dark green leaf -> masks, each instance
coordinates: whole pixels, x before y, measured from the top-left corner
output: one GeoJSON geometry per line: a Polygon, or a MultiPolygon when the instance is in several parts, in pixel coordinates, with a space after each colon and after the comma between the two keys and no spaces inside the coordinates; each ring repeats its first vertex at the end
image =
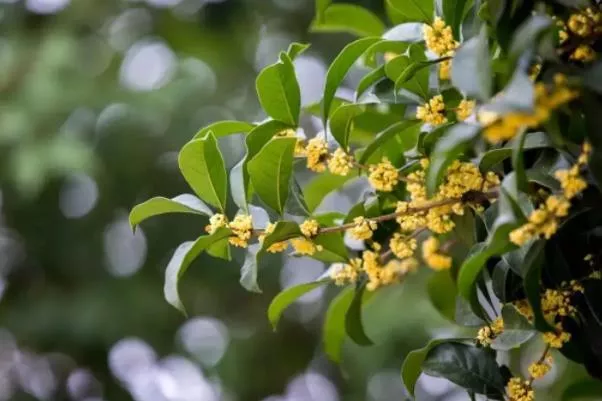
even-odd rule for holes
{"type": "Polygon", "coordinates": [[[256,81],[256,88],[261,105],[267,114],[274,119],[293,126],[298,125],[300,109],[300,91],[291,59],[286,53],[282,52],[278,62],[267,67],[258,74],[256,81]]]}
{"type": "Polygon", "coordinates": [[[366,302],[366,298],[371,296],[372,293],[365,293],[365,282],[357,287],[353,299],[345,316],[345,327],[347,335],[358,345],[367,346],[374,344],[365,332],[362,321],[362,305],[366,302]]]}
{"type": "Polygon", "coordinates": [[[370,105],[367,104],[346,104],[340,106],[331,114],[329,123],[332,135],[342,148],[346,150],[349,146],[349,139],[355,118],[366,111],[370,105]]]}
{"type": "Polygon", "coordinates": [[[396,23],[405,22],[423,22],[429,24],[433,21],[434,11],[433,1],[429,0],[387,0],[388,5],[396,15],[401,17],[402,21],[395,21],[396,23]]]}
{"type": "Polygon", "coordinates": [[[465,6],[468,0],[442,0],[443,18],[447,25],[451,26],[453,32],[454,38],[459,39],[460,37],[460,29],[464,16],[465,6]]]}
{"type": "Polygon", "coordinates": [[[602,94],[602,61],[598,61],[585,71],[584,76],[584,83],[590,88],[598,93],[602,94]]]}
{"type": "Polygon", "coordinates": [[[455,301],[457,293],[455,284],[451,276],[450,271],[441,271],[432,274],[427,283],[427,291],[431,302],[435,309],[445,317],[451,321],[455,321],[455,314],[456,308],[455,301]]]}
{"type": "Polygon", "coordinates": [[[216,140],[212,133],[208,133],[206,137],[201,139],[196,139],[189,142],[181,149],[178,159],[179,167],[185,179],[198,196],[206,202],[219,209],[224,212],[226,206],[227,192],[227,175],[224,162],[216,140]]]}
{"type": "Polygon", "coordinates": [[[371,71],[362,78],[358,84],[355,94],[355,101],[357,102],[360,97],[373,85],[379,81],[386,77],[385,72],[385,67],[386,66],[382,65],[377,68],[371,71]]]}
{"type": "MultiPolygon", "coordinates": [[[[482,172],[490,171],[496,165],[506,159],[511,157],[514,149],[520,145],[520,138],[515,138],[502,148],[495,149],[485,152],[482,156],[479,162],[479,167],[482,172]]],[[[525,151],[535,149],[541,149],[551,147],[552,145],[547,135],[542,132],[525,133],[524,143],[521,150],[525,151]]]]}
{"type": "Polygon", "coordinates": [[[326,80],[322,104],[322,116],[324,123],[328,120],[332,103],[337,89],[342,82],[350,68],[369,47],[382,40],[376,37],[370,37],[357,40],[344,47],[332,63],[329,68],[326,75],[326,80]]]}
{"type": "Polygon", "coordinates": [[[330,233],[321,234],[314,238],[313,242],[317,245],[321,246],[323,250],[315,252],[312,256],[314,259],[329,263],[346,262],[349,260],[348,250],[344,243],[343,234],[334,232],[330,233]]]}
{"type": "Polygon", "coordinates": [[[271,302],[268,309],[268,317],[274,330],[276,330],[279,321],[284,310],[299,298],[305,294],[312,291],[317,288],[330,282],[330,280],[322,280],[318,281],[291,286],[281,291],[271,302]]]}
{"type": "Polygon", "coordinates": [[[541,331],[550,331],[554,329],[546,320],[541,309],[541,275],[543,264],[545,241],[541,240],[537,240],[530,247],[524,262],[523,267],[525,269],[524,280],[524,287],[527,298],[534,314],[534,324],[537,329],[541,331]]]}
{"type": "Polygon", "coordinates": [[[289,188],[292,172],[292,166],[296,142],[296,138],[275,138],[260,150],[248,163],[248,169],[252,184],[259,197],[269,206],[281,214],[284,212],[284,208],[289,194],[289,188]]]}
{"type": "Polygon", "coordinates": [[[236,121],[219,121],[208,126],[202,129],[195,135],[193,139],[197,139],[204,138],[208,132],[212,132],[216,138],[233,134],[246,133],[253,129],[255,125],[244,122],[236,121]]]}
{"type": "Polygon", "coordinates": [[[492,76],[488,43],[487,27],[483,26],[479,35],[470,39],[463,44],[457,51],[453,61],[451,74],[452,84],[468,96],[484,101],[489,100],[492,90],[492,76]]]}
{"type": "Polygon", "coordinates": [[[280,221],[276,223],[276,224],[272,233],[266,236],[263,241],[261,251],[266,251],[273,243],[284,241],[293,238],[301,236],[302,234],[297,223],[286,221],[280,221]]]}
{"type": "Polygon", "coordinates": [[[352,4],[332,4],[327,9],[310,24],[310,31],[315,32],[347,32],[359,36],[381,36],[385,29],[385,26],[379,18],[368,9],[352,4]]]}
{"type": "Polygon", "coordinates": [[[347,224],[353,221],[356,217],[365,216],[366,216],[366,212],[364,203],[363,201],[356,204],[350,209],[343,222],[345,224],[347,224]]]}
{"type": "Polygon", "coordinates": [[[371,68],[375,68],[377,64],[377,55],[381,53],[385,54],[390,53],[395,55],[399,55],[406,52],[410,44],[403,41],[395,40],[391,40],[391,38],[383,37],[383,39],[388,39],[376,43],[368,48],[364,54],[363,59],[365,65],[371,68]]]}
{"type": "Polygon", "coordinates": [[[414,66],[415,62],[409,57],[405,55],[401,55],[394,58],[385,64],[385,72],[388,78],[395,82],[395,85],[394,89],[396,94],[401,89],[405,89],[420,96],[423,100],[428,98],[428,69],[418,69],[414,66]]]}
{"type": "Polygon", "coordinates": [[[554,26],[553,21],[550,17],[540,14],[532,15],[532,16],[518,27],[514,34],[509,52],[510,58],[514,64],[524,52],[535,47],[540,36],[554,26]]]}
{"type": "Polygon", "coordinates": [[[491,348],[500,351],[508,351],[518,347],[531,339],[536,333],[528,322],[525,317],[520,314],[512,305],[504,305],[502,309],[502,316],[504,323],[504,331],[492,341],[491,348]]]}
{"type": "Polygon", "coordinates": [[[346,183],[357,176],[357,172],[353,170],[346,176],[335,175],[328,172],[322,173],[316,176],[306,185],[303,191],[305,200],[307,204],[309,211],[313,212],[320,204],[327,195],[338,189],[343,187],[346,183]]]}
{"type": "Polygon", "coordinates": [[[486,349],[459,343],[442,343],[432,348],[427,354],[422,366],[423,372],[428,375],[444,378],[466,389],[479,394],[483,394],[491,398],[502,399],[504,392],[505,382],[495,358],[495,354],[486,349]]]}
{"type": "Polygon", "coordinates": [[[210,246],[218,241],[228,237],[231,232],[229,229],[222,228],[217,230],[214,234],[200,237],[195,241],[189,241],[181,244],[174,253],[165,271],[164,295],[167,302],[179,310],[185,313],[184,307],[180,299],[178,288],[179,281],[190,265],[196,258],[210,246]]]}
{"type": "Polygon", "coordinates": [[[521,131],[516,138],[512,152],[512,165],[514,172],[516,175],[517,188],[521,191],[527,191],[527,177],[526,172],[524,166],[524,160],[525,142],[527,135],[525,131],[521,131]]]}
{"type": "Polygon", "coordinates": [[[131,211],[129,217],[130,224],[133,229],[143,221],[151,217],[169,213],[185,213],[206,215],[210,217],[213,213],[209,207],[205,205],[202,201],[193,195],[189,194],[182,194],[171,199],[163,197],[155,197],[135,206],[131,211]]]}
{"type": "Polygon", "coordinates": [[[406,120],[395,124],[378,134],[370,144],[366,148],[362,154],[360,161],[361,164],[367,163],[371,155],[384,146],[393,138],[398,137],[404,145],[404,147],[396,149],[400,152],[406,151],[411,149],[416,145],[421,124],[419,120],[406,120]]]}
{"type": "Polygon", "coordinates": [[[341,291],[331,302],[326,313],[323,329],[324,350],[327,356],[334,362],[340,362],[341,356],[342,346],[346,336],[345,320],[347,312],[354,298],[354,290],[351,286],[341,291]]]}
{"type": "Polygon", "coordinates": [[[594,401],[599,400],[600,394],[602,394],[602,381],[591,379],[584,379],[577,382],[571,384],[564,390],[562,394],[561,401],[594,401]]]}

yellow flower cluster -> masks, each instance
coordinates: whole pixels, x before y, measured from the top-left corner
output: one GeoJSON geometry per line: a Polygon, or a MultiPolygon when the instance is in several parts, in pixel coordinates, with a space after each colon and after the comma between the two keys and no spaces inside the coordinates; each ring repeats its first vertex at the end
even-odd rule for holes
{"type": "Polygon", "coordinates": [[[489,347],[494,339],[503,332],[504,328],[504,322],[502,318],[498,317],[489,325],[480,328],[477,334],[476,339],[478,343],[485,347],[489,347]]]}
{"type": "Polygon", "coordinates": [[[593,61],[598,57],[591,45],[602,32],[602,11],[590,7],[571,15],[566,23],[562,21],[557,21],[557,25],[560,27],[559,36],[560,44],[564,43],[571,35],[578,37],[580,42],[587,42],[582,43],[573,50],[568,59],[586,63],[593,61]]]}
{"type": "Polygon", "coordinates": [[[370,183],[376,190],[386,192],[391,192],[399,182],[399,173],[393,164],[384,156],[381,162],[375,165],[371,165],[369,169],[369,175],[368,179],[370,183]]]}
{"type": "Polygon", "coordinates": [[[327,144],[325,140],[321,138],[315,137],[308,141],[307,145],[305,148],[305,153],[307,160],[307,168],[313,171],[317,172],[321,172],[325,171],[326,167],[326,161],[328,154],[328,149],[327,144]]]}
{"type": "Polygon", "coordinates": [[[438,271],[448,269],[452,266],[452,258],[440,252],[439,249],[440,244],[438,239],[434,237],[430,237],[422,243],[422,256],[427,265],[434,270],[438,271]]]}
{"type": "Polygon", "coordinates": [[[390,240],[389,245],[391,250],[395,256],[401,259],[406,258],[413,256],[414,252],[417,247],[417,242],[415,238],[410,238],[399,233],[395,233],[390,240]]]}
{"type": "Polygon", "coordinates": [[[541,300],[541,306],[544,316],[548,321],[552,322],[559,316],[561,317],[574,316],[576,312],[576,308],[571,303],[571,297],[574,292],[567,290],[563,290],[547,289],[544,293],[541,300]]]}
{"type": "Polygon", "coordinates": [[[577,46],[569,58],[572,60],[577,61],[584,63],[588,63],[593,61],[597,58],[597,54],[591,46],[582,44],[577,46]]]}
{"type": "Polygon", "coordinates": [[[574,99],[578,95],[577,91],[569,88],[566,83],[566,78],[560,74],[555,75],[555,85],[548,87],[542,83],[535,84],[535,95],[534,110],[530,112],[517,111],[506,114],[500,117],[487,111],[479,114],[479,120],[485,127],[483,133],[486,139],[490,142],[494,143],[511,139],[518,133],[521,128],[534,128],[548,120],[552,111],[574,99]]]}
{"type": "MultiPolygon", "coordinates": [[[[288,243],[285,241],[281,241],[272,244],[267,250],[268,252],[273,253],[277,253],[285,251],[288,247],[288,243]]],[[[276,224],[272,223],[268,223],[264,231],[258,238],[259,242],[263,244],[265,238],[270,234],[272,234],[275,228],[276,224]]]]}
{"type": "Polygon", "coordinates": [[[309,256],[313,255],[318,251],[322,251],[324,247],[315,244],[310,240],[304,237],[300,237],[298,238],[294,238],[290,240],[291,244],[293,247],[295,252],[300,255],[305,255],[309,256]]]}
{"type": "Polygon", "coordinates": [[[526,318],[529,322],[533,322],[534,316],[533,311],[530,305],[526,299],[523,299],[512,302],[513,305],[520,314],[526,318]]]}
{"type": "Polygon", "coordinates": [[[513,377],[508,381],[506,389],[510,401],[535,401],[535,395],[531,385],[530,381],[525,381],[518,377],[513,377]]]}
{"type": "Polygon", "coordinates": [[[361,273],[362,267],[362,259],[358,258],[355,258],[350,260],[348,264],[343,265],[338,268],[333,270],[330,275],[336,285],[340,286],[348,284],[357,282],[361,273]]]}
{"type": "Polygon", "coordinates": [[[320,227],[318,222],[316,220],[312,219],[307,219],[299,226],[300,230],[304,236],[310,238],[316,236],[319,232],[320,227]]]}
{"type": "Polygon", "coordinates": [[[447,122],[447,118],[445,114],[445,104],[442,95],[436,95],[430,99],[427,103],[417,107],[416,118],[421,120],[426,123],[433,125],[439,125],[443,124],[447,122]]]}
{"type": "Polygon", "coordinates": [[[568,215],[570,207],[570,200],[579,194],[587,187],[587,183],[580,175],[580,169],[584,167],[591,152],[591,147],[588,143],[584,143],[582,152],[579,157],[577,163],[567,170],[558,170],[555,174],[556,179],[560,182],[563,193],[560,195],[551,195],[534,211],[530,215],[527,223],[516,229],[511,232],[509,238],[515,244],[521,246],[535,237],[542,236],[547,239],[551,238],[556,232],[559,225],[559,219],[568,215]]]}
{"type": "Polygon", "coordinates": [[[289,128],[281,131],[276,134],[277,137],[286,137],[297,138],[297,141],[295,145],[294,156],[297,157],[304,157],[306,153],[303,140],[297,136],[297,132],[293,129],[289,128]]]}
{"type": "Polygon", "coordinates": [[[349,230],[350,234],[354,239],[361,240],[366,240],[372,238],[373,232],[378,226],[376,222],[369,220],[362,216],[354,218],[354,226],[349,230]]]}
{"type": "Polygon", "coordinates": [[[248,240],[251,238],[253,226],[252,225],[252,219],[250,215],[240,214],[235,217],[233,221],[229,223],[228,227],[232,230],[233,235],[229,237],[229,243],[235,246],[246,248],[248,244],[248,240]]]}
{"type": "Polygon", "coordinates": [[[459,121],[463,121],[467,119],[473,112],[475,107],[475,101],[471,100],[463,99],[459,104],[456,110],[456,116],[458,120],[459,121]]]}
{"type": "Polygon", "coordinates": [[[559,349],[567,342],[571,340],[571,334],[563,330],[562,326],[559,322],[556,326],[556,331],[547,332],[542,335],[543,342],[553,348],[559,349]]]}
{"type": "MultiPolygon", "coordinates": [[[[440,57],[452,57],[459,44],[458,42],[454,40],[452,30],[441,18],[436,17],[432,25],[426,25],[424,28],[424,38],[428,49],[440,57]]],[[[451,60],[447,60],[440,63],[439,78],[446,80],[450,78],[451,60]]]]}
{"type": "Polygon", "coordinates": [[[215,214],[210,217],[209,222],[210,224],[205,227],[205,231],[210,234],[214,234],[219,228],[226,227],[228,223],[227,217],[223,214],[215,214]]]}
{"type": "Polygon", "coordinates": [[[532,363],[528,368],[528,372],[533,379],[537,379],[541,378],[547,374],[551,370],[552,364],[552,358],[549,356],[546,360],[539,362],[532,363]]]}
{"type": "Polygon", "coordinates": [[[331,173],[336,175],[345,176],[349,173],[353,166],[353,157],[345,152],[342,148],[338,148],[331,156],[328,161],[328,168],[331,173]]]}

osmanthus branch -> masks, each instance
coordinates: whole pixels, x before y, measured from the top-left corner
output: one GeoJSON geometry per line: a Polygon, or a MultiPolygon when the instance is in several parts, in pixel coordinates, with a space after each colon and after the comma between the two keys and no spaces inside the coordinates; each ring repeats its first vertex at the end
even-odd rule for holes
{"type": "MultiPolygon", "coordinates": [[[[546,359],[551,349],[551,347],[548,343],[545,348],[540,357],[535,363],[538,364],[542,364],[546,359]]],[[[535,379],[531,374],[527,380],[530,386],[531,385],[535,379]]]]}

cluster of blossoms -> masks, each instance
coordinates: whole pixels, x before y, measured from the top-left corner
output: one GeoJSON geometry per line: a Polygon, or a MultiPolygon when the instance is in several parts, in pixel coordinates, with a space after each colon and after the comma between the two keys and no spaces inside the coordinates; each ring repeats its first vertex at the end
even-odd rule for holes
{"type": "Polygon", "coordinates": [[[429,237],[422,245],[422,256],[424,260],[428,266],[435,270],[442,270],[449,269],[452,264],[452,258],[440,252],[440,244],[438,239],[434,237],[429,237]]]}
{"type": "Polygon", "coordinates": [[[567,21],[556,21],[560,29],[558,33],[560,44],[567,42],[572,36],[579,44],[575,47],[570,49],[569,59],[580,62],[585,63],[591,62],[595,60],[597,55],[595,50],[592,47],[593,42],[602,34],[602,11],[589,7],[571,15],[567,21]]]}
{"type": "Polygon", "coordinates": [[[514,377],[509,380],[506,388],[508,396],[510,401],[535,401],[535,395],[534,391],[532,387],[531,381],[527,380],[523,380],[518,377],[514,377]]]}
{"type": "Polygon", "coordinates": [[[478,332],[476,337],[476,341],[483,347],[487,347],[491,345],[494,339],[502,333],[504,329],[504,322],[502,318],[498,317],[489,325],[481,327],[478,332]]]}
{"type": "Polygon", "coordinates": [[[485,110],[480,111],[478,115],[479,122],[484,126],[483,134],[487,140],[493,143],[511,139],[516,136],[521,129],[537,127],[549,119],[552,111],[569,102],[578,96],[578,92],[568,87],[565,75],[557,74],[554,78],[554,86],[549,86],[540,82],[535,84],[534,90],[535,94],[533,111],[517,111],[508,113],[501,116],[496,113],[485,110]]]}
{"type": "Polygon", "coordinates": [[[351,236],[358,240],[367,240],[372,238],[373,232],[378,226],[376,222],[372,220],[367,220],[364,216],[360,216],[355,218],[353,222],[354,226],[349,230],[351,236]]]}
{"type": "Polygon", "coordinates": [[[375,165],[370,166],[368,179],[373,188],[379,191],[386,192],[391,192],[399,182],[400,175],[396,168],[387,158],[383,158],[381,162],[375,165]]]}
{"type": "Polygon", "coordinates": [[[232,235],[229,238],[229,243],[238,247],[247,247],[249,239],[251,238],[253,229],[251,216],[243,214],[237,215],[232,222],[229,222],[226,216],[222,214],[215,214],[210,217],[209,224],[204,228],[209,234],[213,234],[220,228],[228,227],[232,231],[232,235]]]}
{"type": "Polygon", "coordinates": [[[587,187],[587,183],[581,176],[580,170],[586,165],[592,147],[587,143],[585,143],[576,164],[567,170],[560,170],[556,171],[555,176],[560,183],[562,189],[562,193],[558,195],[550,195],[536,210],[532,212],[528,218],[528,222],[510,233],[510,240],[517,245],[522,246],[530,240],[539,236],[549,239],[556,233],[559,225],[559,219],[568,215],[570,207],[570,201],[580,193],[587,187]]]}
{"type": "MultiPolygon", "coordinates": [[[[451,27],[447,25],[441,18],[436,17],[432,25],[426,25],[424,28],[424,37],[427,48],[439,57],[452,57],[459,44],[453,37],[453,33],[451,27]]],[[[440,62],[439,78],[446,80],[450,79],[451,63],[451,59],[440,62]]]]}
{"type": "MultiPolygon", "coordinates": [[[[436,95],[430,99],[424,104],[417,107],[416,118],[424,122],[435,126],[444,124],[448,122],[445,103],[442,95],[436,95]]],[[[475,101],[471,100],[463,99],[459,104],[455,110],[456,119],[459,121],[464,121],[472,114],[475,107],[475,101]]]]}

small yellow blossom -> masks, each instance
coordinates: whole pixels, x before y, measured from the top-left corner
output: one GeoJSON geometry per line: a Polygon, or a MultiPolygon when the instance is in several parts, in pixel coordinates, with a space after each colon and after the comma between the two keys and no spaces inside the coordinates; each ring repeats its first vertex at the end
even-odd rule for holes
{"type": "Polygon", "coordinates": [[[579,13],[571,15],[567,23],[568,29],[575,35],[583,37],[587,37],[592,34],[593,30],[593,26],[592,25],[593,21],[589,19],[586,15],[579,13]]]}
{"type": "Polygon", "coordinates": [[[458,106],[456,110],[456,114],[457,118],[459,121],[463,121],[467,119],[473,112],[475,105],[475,101],[471,100],[463,99],[458,106]]]}
{"type": "Polygon", "coordinates": [[[591,46],[582,44],[576,48],[570,56],[570,59],[573,60],[585,63],[589,63],[597,59],[597,54],[595,50],[591,46]]]}
{"type": "Polygon", "coordinates": [[[399,282],[401,277],[408,273],[413,272],[416,270],[418,263],[414,258],[407,258],[403,260],[391,260],[379,270],[378,281],[372,280],[368,283],[367,288],[372,291],[379,287],[390,285],[399,282]]]}
{"type": "Polygon", "coordinates": [[[285,129],[281,131],[276,134],[277,137],[284,137],[297,138],[297,141],[295,145],[294,156],[297,157],[304,157],[305,155],[305,150],[304,141],[300,138],[299,138],[295,129],[289,128],[290,129],[285,129]]]}
{"type": "Polygon", "coordinates": [[[319,232],[320,227],[318,222],[314,219],[306,219],[299,227],[302,233],[305,237],[310,238],[316,236],[319,232]]]}
{"type": "Polygon", "coordinates": [[[397,170],[387,158],[383,157],[382,162],[375,165],[371,165],[369,169],[369,175],[368,179],[370,183],[376,190],[386,192],[391,192],[399,182],[399,173],[397,170]]]}
{"type": "Polygon", "coordinates": [[[528,321],[532,322],[534,317],[533,311],[530,305],[526,299],[522,299],[520,300],[514,301],[512,304],[521,315],[525,317],[528,321]]]}
{"type": "Polygon", "coordinates": [[[421,106],[417,106],[416,117],[426,123],[433,125],[439,125],[443,124],[447,122],[447,118],[445,115],[445,104],[442,95],[437,95],[432,98],[426,103],[421,106]]]}
{"type": "Polygon", "coordinates": [[[327,158],[328,152],[327,144],[325,140],[321,138],[315,137],[308,141],[305,151],[307,159],[307,168],[313,171],[317,172],[321,172],[325,171],[326,167],[325,162],[327,158]]]}
{"type": "Polygon", "coordinates": [[[510,401],[535,401],[535,394],[530,382],[522,379],[518,377],[513,377],[508,381],[506,389],[510,401]]]}
{"type": "Polygon", "coordinates": [[[408,238],[399,233],[395,233],[391,239],[389,244],[391,250],[395,256],[401,259],[407,258],[413,256],[414,252],[417,247],[417,242],[415,238],[408,238]]]}
{"type": "Polygon", "coordinates": [[[562,326],[559,322],[556,326],[556,331],[547,332],[542,335],[543,342],[549,345],[550,347],[558,349],[562,348],[565,343],[569,342],[571,338],[571,334],[563,330],[562,326]]]}
{"type": "Polygon", "coordinates": [[[328,160],[328,168],[331,173],[336,175],[345,176],[347,175],[353,166],[353,157],[345,152],[342,148],[338,148],[328,160]]]}
{"type": "Polygon", "coordinates": [[[409,213],[410,210],[408,202],[399,201],[396,208],[395,212],[397,215],[396,220],[400,226],[401,230],[406,232],[413,231],[417,229],[426,225],[426,220],[423,213],[409,213]]]}
{"type": "Polygon", "coordinates": [[[439,78],[442,80],[449,80],[451,77],[451,67],[452,61],[453,60],[450,59],[443,61],[439,64],[439,78]]]}
{"type": "Polygon", "coordinates": [[[581,192],[587,187],[587,182],[580,177],[579,164],[577,164],[566,170],[560,170],[556,171],[554,175],[556,179],[560,182],[563,192],[564,196],[569,200],[573,198],[581,192]]]}
{"type": "Polygon", "coordinates": [[[588,278],[598,280],[602,279],[602,271],[598,270],[591,272],[590,274],[588,277],[588,278]]]}
{"type": "Polygon", "coordinates": [[[352,237],[358,240],[366,240],[371,238],[374,230],[376,230],[378,226],[376,222],[369,220],[362,216],[354,218],[354,225],[349,231],[352,237]]]}
{"type": "Polygon", "coordinates": [[[540,63],[536,63],[530,67],[529,74],[529,78],[533,81],[535,81],[541,71],[542,67],[542,64],[540,63]]]}
{"type": "Polygon", "coordinates": [[[537,379],[541,378],[547,374],[551,369],[551,360],[546,361],[532,363],[528,368],[528,371],[530,375],[533,379],[537,379]]]}
{"type": "Polygon", "coordinates": [[[252,225],[252,219],[250,215],[240,214],[235,217],[233,221],[228,224],[228,226],[232,231],[232,235],[229,239],[230,244],[234,245],[234,246],[246,248],[248,244],[248,240],[251,238],[253,226],[252,225]]]}
{"type": "MultiPolygon", "coordinates": [[[[285,241],[281,241],[272,244],[267,250],[268,252],[273,253],[277,253],[285,251],[288,247],[288,243],[285,241]]],[[[265,238],[273,232],[277,224],[272,223],[268,223],[268,224],[261,235],[259,235],[258,240],[260,244],[263,244],[265,238]]]]}
{"type": "Polygon", "coordinates": [[[504,328],[504,323],[502,318],[498,317],[489,325],[480,328],[477,334],[476,340],[480,344],[485,347],[489,347],[494,339],[503,332],[504,328]]]}
{"type": "Polygon", "coordinates": [[[210,224],[205,227],[205,231],[210,234],[214,234],[219,228],[226,227],[226,226],[228,222],[226,216],[223,214],[215,214],[210,217],[209,222],[210,224]]]}
{"type": "Polygon", "coordinates": [[[311,240],[304,237],[295,238],[290,240],[292,246],[297,254],[302,255],[306,255],[311,256],[317,251],[323,251],[323,246],[314,244],[311,240]]]}
{"type": "Polygon", "coordinates": [[[439,252],[439,242],[437,238],[433,237],[430,237],[422,243],[422,255],[424,260],[430,268],[437,271],[441,270],[445,270],[450,268],[452,264],[452,258],[439,252]]]}
{"type": "Polygon", "coordinates": [[[436,17],[432,25],[426,25],[424,28],[424,38],[428,49],[439,56],[443,56],[454,50],[458,47],[458,43],[454,39],[452,30],[450,26],[446,25],[442,18],[436,17]]]}
{"type": "Polygon", "coordinates": [[[340,286],[348,284],[357,282],[358,279],[361,272],[362,262],[361,258],[355,258],[350,260],[350,262],[341,266],[337,269],[333,269],[330,274],[330,277],[334,280],[336,285],[340,286]]]}
{"type": "Polygon", "coordinates": [[[541,308],[545,318],[552,323],[557,316],[565,317],[568,316],[574,316],[576,312],[576,308],[571,303],[571,296],[573,292],[568,290],[563,290],[547,289],[544,293],[541,300],[541,308]]]}

